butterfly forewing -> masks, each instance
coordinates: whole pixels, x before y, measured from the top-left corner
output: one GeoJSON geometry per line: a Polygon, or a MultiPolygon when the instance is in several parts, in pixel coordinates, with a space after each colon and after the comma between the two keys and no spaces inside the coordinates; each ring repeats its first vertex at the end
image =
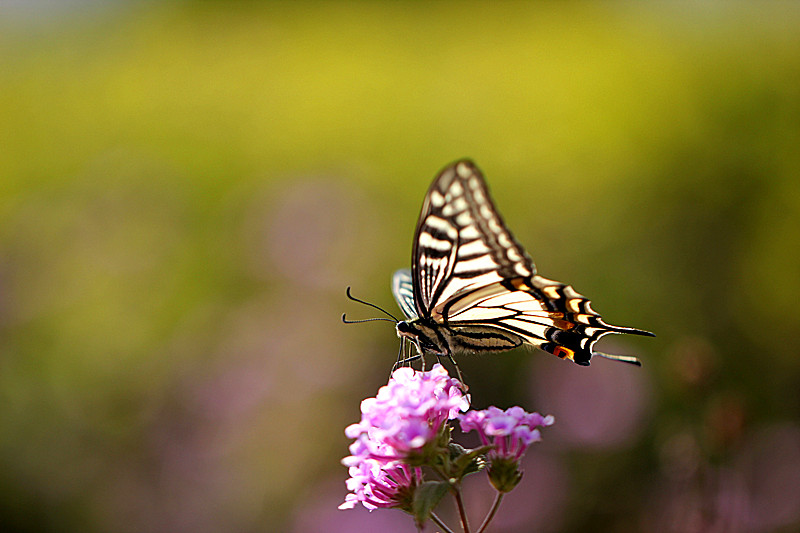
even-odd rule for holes
{"type": "Polygon", "coordinates": [[[426,196],[417,228],[412,261],[412,275],[416,307],[419,316],[427,318],[438,302],[443,302],[460,291],[470,288],[483,286],[518,276],[528,276],[534,273],[534,266],[527,254],[507,229],[492,202],[480,171],[470,161],[460,161],[448,167],[435,179],[426,196]]]}

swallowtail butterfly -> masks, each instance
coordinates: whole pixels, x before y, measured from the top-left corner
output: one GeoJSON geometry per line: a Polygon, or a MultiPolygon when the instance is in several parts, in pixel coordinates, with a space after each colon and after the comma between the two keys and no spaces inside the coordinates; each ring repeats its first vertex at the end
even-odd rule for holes
{"type": "Polygon", "coordinates": [[[654,336],[647,331],[607,324],[591,307],[589,300],[568,285],[539,276],[530,257],[509,231],[494,206],[481,171],[470,160],[460,160],[446,167],[434,180],[425,197],[414,237],[411,269],[397,270],[392,279],[393,294],[407,320],[396,322],[396,331],[404,345],[407,340],[416,347],[418,358],[428,354],[452,359],[453,354],[502,352],[527,344],[581,365],[589,365],[592,356],[597,355],[640,365],[636,357],[611,355],[593,351],[594,343],[610,332],[654,336]]]}

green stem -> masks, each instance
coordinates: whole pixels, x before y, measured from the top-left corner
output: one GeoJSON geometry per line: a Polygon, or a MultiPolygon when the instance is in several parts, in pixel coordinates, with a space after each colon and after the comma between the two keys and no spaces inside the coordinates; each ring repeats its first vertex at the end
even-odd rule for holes
{"type": "Polygon", "coordinates": [[[454,533],[435,513],[431,512],[430,516],[431,520],[437,524],[444,532],[445,533],[454,533]]]}
{"type": "Polygon", "coordinates": [[[496,513],[503,498],[504,493],[498,491],[495,497],[494,501],[490,510],[483,522],[479,528],[476,533],[482,533],[488,525],[493,518],[496,513]]]}
{"type": "Polygon", "coordinates": [[[470,533],[470,529],[468,520],[466,512],[461,493],[460,486],[456,486],[454,489],[454,494],[459,512],[460,517],[463,531],[465,533],[470,533]]]}

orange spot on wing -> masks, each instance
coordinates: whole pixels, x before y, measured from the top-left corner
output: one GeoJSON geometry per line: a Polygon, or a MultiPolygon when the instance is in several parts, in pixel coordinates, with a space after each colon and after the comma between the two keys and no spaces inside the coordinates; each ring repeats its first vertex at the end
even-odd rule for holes
{"type": "Polygon", "coordinates": [[[528,290],[531,288],[520,278],[516,278],[511,280],[511,283],[514,288],[518,290],[528,290]]]}
{"type": "Polygon", "coordinates": [[[561,346],[556,346],[553,352],[553,354],[560,358],[564,359],[564,358],[572,360],[574,355],[574,351],[568,348],[561,346]]]}

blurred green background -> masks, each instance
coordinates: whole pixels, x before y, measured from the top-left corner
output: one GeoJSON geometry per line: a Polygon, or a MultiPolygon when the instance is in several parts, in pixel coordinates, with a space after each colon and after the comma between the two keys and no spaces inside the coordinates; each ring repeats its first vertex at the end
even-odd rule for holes
{"type": "MultiPolygon", "coordinates": [[[[398,511],[337,511],[345,493],[346,425],[359,419],[359,402],[385,383],[399,344],[389,324],[343,326],[339,315],[374,316],[344,298],[344,288],[395,312],[388,281],[394,269],[409,265],[412,234],[424,192],[441,166],[467,156],[483,169],[505,220],[533,257],[541,275],[573,284],[609,322],[655,331],[657,339],[614,337],[597,348],[640,356],[642,370],[602,360],[585,369],[533,351],[460,359],[477,407],[518,405],[556,415],[556,424],[527,458],[525,481],[502,506],[494,531],[795,532],[800,525],[800,313],[800,10],[795,3],[393,3],[145,2],[38,1],[0,3],[0,528],[4,531],[295,531],[410,531],[413,521],[398,511]]],[[[466,488],[475,522],[490,503],[485,480],[478,475],[466,488]]]]}

